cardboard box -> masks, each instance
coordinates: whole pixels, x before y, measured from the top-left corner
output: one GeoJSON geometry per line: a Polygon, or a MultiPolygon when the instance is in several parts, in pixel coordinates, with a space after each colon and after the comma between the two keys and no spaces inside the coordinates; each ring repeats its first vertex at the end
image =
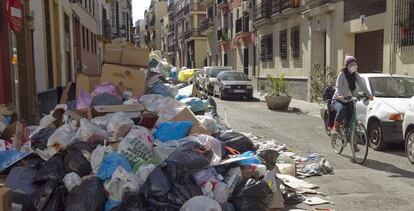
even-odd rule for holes
{"type": "Polygon", "coordinates": [[[11,190],[9,188],[5,187],[0,187],[0,210],[5,211],[11,211],[12,209],[12,201],[11,190]]]}
{"type": "Polygon", "coordinates": [[[122,53],[121,65],[134,66],[142,67],[145,68],[148,66],[149,58],[149,53],[148,49],[142,48],[138,48],[124,47],[122,53]]]}
{"type": "Polygon", "coordinates": [[[148,66],[149,56],[149,50],[145,48],[129,47],[122,46],[121,44],[110,44],[105,47],[104,58],[104,62],[107,64],[114,64],[126,66],[130,66],[141,67],[145,68],[148,66]]]}
{"type": "Polygon", "coordinates": [[[124,94],[129,93],[128,95],[132,95],[133,97],[137,97],[141,96],[145,93],[146,89],[147,70],[140,68],[136,68],[110,64],[104,64],[102,70],[101,83],[106,82],[110,82],[118,86],[120,91],[124,94]]]}
{"type": "Polygon", "coordinates": [[[101,74],[97,73],[80,73],[77,78],[76,83],[76,95],[77,97],[80,91],[80,90],[84,90],[86,92],[90,93],[94,90],[95,86],[100,84],[101,76],[101,74]]]}
{"type": "Polygon", "coordinates": [[[140,113],[145,110],[145,105],[136,104],[134,105],[116,105],[100,106],[96,106],[92,108],[82,109],[83,110],[70,111],[66,111],[67,115],[69,115],[73,120],[78,121],[83,118],[87,119],[91,119],[100,116],[104,116],[104,115],[109,113],[124,112],[136,112],[140,113]]]}
{"type": "Polygon", "coordinates": [[[191,130],[190,132],[190,135],[199,134],[206,134],[210,135],[207,130],[201,124],[201,123],[193,113],[193,112],[186,107],[185,109],[184,109],[173,118],[169,121],[173,122],[188,121],[194,122],[191,130]]]}
{"type": "Polygon", "coordinates": [[[108,45],[105,47],[104,58],[104,62],[106,63],[119,64],[121,63],[122,55],[122,47],[119,45],[108,45]]]}

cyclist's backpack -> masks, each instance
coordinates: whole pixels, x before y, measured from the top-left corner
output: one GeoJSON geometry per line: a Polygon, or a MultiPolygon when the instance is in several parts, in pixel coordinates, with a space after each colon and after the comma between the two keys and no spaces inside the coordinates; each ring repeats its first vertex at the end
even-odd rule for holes
{"type": "Polygon", "coordinates": [[[336,90],[335,89],[333,86],[327,86],[324,91],[323,98],[324,101],[327,101],[332,99],[334,95],[336,90]]]}

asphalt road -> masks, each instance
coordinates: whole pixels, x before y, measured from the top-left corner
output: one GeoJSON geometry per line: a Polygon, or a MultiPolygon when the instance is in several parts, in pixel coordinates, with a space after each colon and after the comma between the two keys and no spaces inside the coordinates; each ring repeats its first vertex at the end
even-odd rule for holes
{"type": "Polygon", "coordinates": [[[350,162],[351,152],[349,146],[344,150],[343,155],[337,155],[332,151],[329,140],[323,129],[323,124],[321,119],[298,112],[281,112],[269,111],[263,102],[222,101],[217,98],[218,111],[222,118],[226,117],[228,122],[234,130],[242,132],[250,132],[258,136],[262,136],[291,146],[294,152],[300,155],[316,152],[324,155],[334,168],[334,174],[308,178],[307,181],[319,186],[321,192],[327,194],[326,199],[336,203],[332,205],[316,206],[311,207],[301,204],[294,207],[307,209],[324,207],[339,210],[387,210],[414,210],[414,165],[410,164],[405,156],[402,145],[396,145],[384,152],[378,152],[370,149],[366,163],[361,165],[350,162]]]}

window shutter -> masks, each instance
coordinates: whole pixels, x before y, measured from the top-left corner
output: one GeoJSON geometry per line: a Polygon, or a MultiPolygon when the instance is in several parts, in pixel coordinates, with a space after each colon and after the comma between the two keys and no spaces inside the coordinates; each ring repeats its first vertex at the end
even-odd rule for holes
{"type": "Polygon", "coordinates": [[[281,60],[282,59],[287,59],[287,30],[282,30],[284,31],[280,31],[280,36],[279,40],[280,52],[279,52],[281,60]]]}

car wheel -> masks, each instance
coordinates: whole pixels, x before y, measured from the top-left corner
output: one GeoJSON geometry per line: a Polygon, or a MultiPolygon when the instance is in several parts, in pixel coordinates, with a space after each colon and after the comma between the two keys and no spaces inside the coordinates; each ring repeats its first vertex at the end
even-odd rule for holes
{"type": "Polygon", "coordinates": [[[224,100],[225,99],[223,95],[222,91],[219,91],[219,98],[220,100],[224,100]]]}
{"type": "Polygon", "coordinates": [[[414,164],[414,129],[410,129],[407,134],[405,140],[405,150],[409,161],[414,164]]]}
{"type": "Polygon", "coordinates": [[[386,147],[386,143],[384,142],[382,130],[380,123],[377,121],[373,121],[369,126],[369,141],[371,148],[378,151],[382,150],[386,147]]]}

